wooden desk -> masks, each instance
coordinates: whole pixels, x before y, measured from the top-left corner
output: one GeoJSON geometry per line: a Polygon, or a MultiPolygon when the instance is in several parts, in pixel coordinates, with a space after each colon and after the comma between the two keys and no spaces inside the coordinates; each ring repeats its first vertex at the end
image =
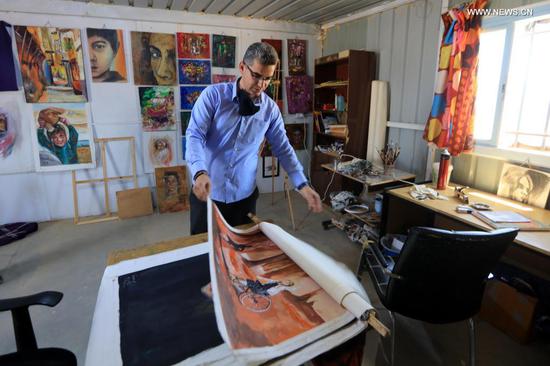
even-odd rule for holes
{"type": "MultiPolygon", "coordinates": [[[[410,181],[414,181],[416,176],[414,174],[403,171],[402,170],[394,169],[391,174],[382,174],[378,176],[366,177],[366,179],[360,179],[347,174],[345,174],[336,170],[335,169],[333,164],[322,164],[321,166],[325,169],[355,181],[363,184],[367,188],[371,189],[372,188],[377,190],[382,188],[390,184],[395,184],[396,181],[401,180],[410,181]]],[[[381,171],[384,169],[376,167],[381,171]]]]}
{"type": "MultiPolygon", "coordinates": [[[[408,186],[386,191],[382,221],[383,226],[382,233],[405,233],[407,229],[413,226],[429,226],[457,230],[482,230],[486,231],[493,230],[490,226],[470,214],[460,214],[455,211],[456,206],[462,203],[454,195],[454,186],[450,186],[446,191],[438,191],[450,200],[432,200],[428,199],[420,201],[413,199],[408,192],[412,188],[408,186]]],[[[515,240],[515,245],[510,248],[505,256],[505,261],[518,266],[537,275],[550,279],[550,232],[520,231],[515,240]]],[[[487,203],[495,210],[502,210],[515,211],[526,217],[545,223],[550,223],[550,211],[523,204],[488,193],[470,189],[468,193],[471,203],[478,202],[487,203]]]]}

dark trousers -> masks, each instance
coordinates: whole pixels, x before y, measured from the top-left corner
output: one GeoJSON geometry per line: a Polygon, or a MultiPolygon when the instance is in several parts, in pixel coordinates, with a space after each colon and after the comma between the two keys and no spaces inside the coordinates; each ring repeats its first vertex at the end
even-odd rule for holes
{"type": "MultiPolygon", "coordinates": [[[[259,196],[259,192],[257,187],[250,196],[242,200],[230,203],[225,203],[212,200],[217,206],[228,224],[234,227],[240,225],[247,224],[252,222],[248,216],[248,213],[256,214],[256,202],[259,196]]],[[[207,206],[206,202],[199,200],[191,191],[190,198],[190,231],[191,235],[207,232],[207,206]]]]}

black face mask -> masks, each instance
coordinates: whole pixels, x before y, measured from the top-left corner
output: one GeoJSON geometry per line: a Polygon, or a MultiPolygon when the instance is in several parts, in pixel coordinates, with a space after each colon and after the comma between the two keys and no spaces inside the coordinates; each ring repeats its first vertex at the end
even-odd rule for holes
{"type": "Polygon", "coordinates": [[[236,82],[237,88],[237,93],[239,105],[239,114],[242,116],[248,116],[253,115],[259,111],[260,107],[254,104],[253,100],[250,97],[247,92],[243,90],[239,87],[239,83],[240,79],[236,82]]]}

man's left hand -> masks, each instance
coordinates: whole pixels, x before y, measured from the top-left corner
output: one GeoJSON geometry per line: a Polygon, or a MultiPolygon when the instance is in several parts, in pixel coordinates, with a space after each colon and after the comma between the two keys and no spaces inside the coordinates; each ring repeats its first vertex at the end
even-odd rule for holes
{"type": "Polygon", "coordinates": [[[307,201],[308,207],[312,212],[318,213],[322,211],[322,205],[320,197],[316,191],[312,188],[310,186],[306,186],[304,187],[298,191],[303,198],[307,201]]]}

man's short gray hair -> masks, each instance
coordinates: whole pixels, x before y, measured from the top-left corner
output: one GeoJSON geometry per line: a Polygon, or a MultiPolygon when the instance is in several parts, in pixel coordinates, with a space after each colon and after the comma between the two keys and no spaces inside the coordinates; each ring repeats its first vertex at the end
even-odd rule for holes
{"type": "Polygon", "coordinates": [[[260,65],[276,65],[279,60],[277,53],[274,47],[267,43],[263,42],[257,42],[250,45],[247,49],[244,56],[243,61],[249,66],[253,64],[256,59],[260,65]]]}

